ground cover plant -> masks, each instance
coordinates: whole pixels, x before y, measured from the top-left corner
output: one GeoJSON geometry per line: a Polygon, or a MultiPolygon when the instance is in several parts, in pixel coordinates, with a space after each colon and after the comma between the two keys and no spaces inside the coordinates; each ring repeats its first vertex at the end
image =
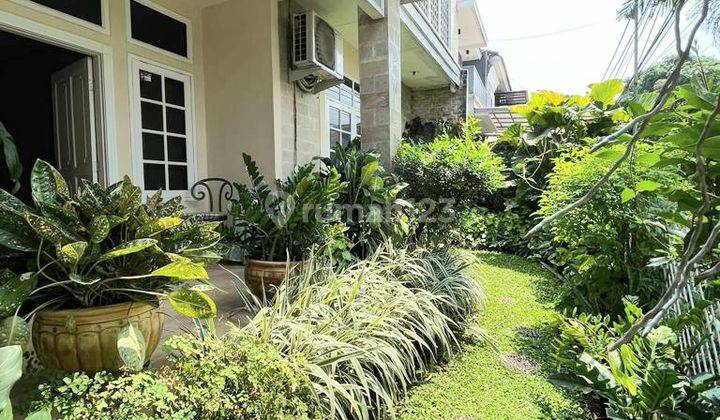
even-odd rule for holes
{"type": "Polygon", "coordinates": [[[297,363],[281,356],[272,347],[242,335],[234,335],[232,340],[222,339],[199,340],[190,336],[173,337],[164,344],[169,356],[169,364],[158,370],[115,374],[101,372],[91,376],[79,372],[71,376],[57,376],[41,386],[31,407],[50,410],[56,418],[65,420],[86,419],[108,420],[113,419],[249,419],[319,418],[318,404],[307,377],[297,363]]]}
{"type": "Polygon", "coordinates": [[[478,319],[478,324],[493,338],[498,350],[486,345],[466,345],[459,357],[431,374],[426,382],[412,389],[400,407],[401,419],[499,418],[512,419],[546,418],[561,419],[591,418],[591,413],[586,410],[580,398],[548,383],[544,376],[553,372],[553,359],[550,350],[555,336],[553,328],[560,314],[552,306],[559,298],[560,289],[554,276],[537,263],[515,256],[481,252],[469,272],[487,293],[487,306],[478,319]],[[502,362],[511,356],[523,356],[540,370],[530,373],[509,370],[502,362]]]}

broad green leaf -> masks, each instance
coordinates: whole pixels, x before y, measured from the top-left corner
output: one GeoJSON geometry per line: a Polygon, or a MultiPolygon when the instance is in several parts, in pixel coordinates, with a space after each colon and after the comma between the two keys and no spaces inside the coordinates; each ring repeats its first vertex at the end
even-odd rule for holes
{"type": "Polygon", "coordinates": [[[41,217],[31,213],[27,213],[24,218],[38,235],[48,241],[57,245],[61,244],[65,238],[61,230],[47,220],[41,217]]]}
{"type": "Polygon", "coordinates": [[[157,245],[157,241],[153,239],[145,238],[125,242],[119,245],[102,255],[98,259],[99,262],[135,253],[146,249],[153,246],[157,245]]]}
{"type": "Polygon", "coordinates": [[[36,276],[21,276],[16,274],[9,270],[5,269],[0,272],[0,317],[4,318],[14,315],[17,309],[27,298],[35,288],[36,284],[36,276]]]}
{"type": "Polygon", "coordinates": [[[625,203],[635,198],[636,194],[635,190],[628,188],[626,188],[622,191],[621,196],[621,203],[625,203]]]}
{"type": "Polygon", "coordinates": [[[118,213],[123,216],[127,217],[128,215],[132,214],[140,207],[142,194],[140,188],[133,185],[129,177],[126,175],[123,180],[118,201],[118,213]]]}
{"type": "Polygon", "coordinates": [[[38,206],[43,203],[50,204],[59,204],[61,200],[65,200],[69,198],[69,189],[62,175],[53,167],[48,163],[40,159],[36,161],[31,173],[31,189],[33,200],[38,206]]]}
{"type": "Polygon", "coordinates": [[[186,259],[181,259],[172,262],[152,272],[152,276],[169,277],[183,280],[208,279],[208,275],[206,270],[202,264],[194,263],[186,259]]]}
{"type": "Polygon", "coordinates": [[[144,337],[140,329],[128,322],[124,327],[119,330],[117,341],[117,347],[120,358],[126,366],[135,371],[141,371],[145,362],[147,344],[144,337]]]}
{"type": "Polygon", "coordinates": [[[14,139],[6,129],[2,122],[0,122],[0,141],[2,144],[3,150],[3,154],[5,158],[5,166],[10,175],[10,179],[14,184],[13,189],[13,193],[16,193],[20,187],[20,183],[19,181],[23,171],[23,169],[17,150],[14,139]]]}
{"type": "Polygon", "coordinates": [[[35,231],[30,227],[25,219],[24,215],[18,215],[3,205],[0,205],[0,245],[6,248],[18,251],[29,252],[35,252],[39,243],[39,238],[35,231]]]}
{"type": "Polygon", "coordinates": [[[694,91],[688,86],[681,86],[677,89],[677,93],[680,98],[684,99],[687,104],[698,109],[710,111],[714,110],[714,101],[709,100],[700,95],[694,91]]]}
{"type": "Polygon", "coordinates": [[[592,100],[601,104],[606,108],[616,103],[616,99],[623,91],[623,82],[619,79],[612,79],[603,82],[591,85],[590,96],[592,100]]]}
{"type": "Polygon", "coordinates": [[[61,247],[57,250],[57,254],[58,260],[62,263],[73,267],[77,265],[83,255],[89,243],[80,241],[81,242],[75,242],[61,247]]]}
{"type": "Polygon", "coordinates": [[[107,216],[103,215],[99,215],[94,218],[91,222],[89,227],[90,235],[90,239],[92,243],[96,244],[100,243],[106,239],[110,231],[110,222],[107,216]]]}
{"type": "Polygon", "coordinates": [[[637,162],[640,164],[650,167],[657,165],[662,159],[661,156],[655,153],[641,153],[638,155],[637,162]]]}
{"type": "Polygon", "coordinates": [[[213,300],[203,292],[186,288],[179,289],[168,294],[168,300],[175,311],[182,315],[195,319],[207,319],[215,317],[217,314],[216,306],[213,300]]]}
{"type": "Polygon", "coordinates": [[[10,393],[13,386],[20,378],[22,374],[22,348],[17,345],[0,347],[0,413],[0,417],[10,414],[8,418],[12,419],[12,410],[10,400],[10,393]]]}
{"type": "Polygon", "coordinates": [[[636,191],[639,192],[649,192],[654,191],[663,186],[659,183],[654,181],[649,180],[645,180],[638,183],[637,183],[636,187],[636,191]]]}
{"type": "Polygon", "coordinates": [[[30,414],[26,417],[25,416],[25,420],[52,420],[51,414],[49,410],[47,408],[43,408],[30,414]]]}
{"type": "Polygon", "coordinates": [[[620,150],[616,148],[606,148],[595,153],[594,156],[601,159],[611,161],[616,161],[620,159],[624,155],[624,151],[620,150]]]}
{"type": "Polygon", "coordinates": [[[702,149],[702,152],[705,157],[716,161],[720,161],[720,136],[715,136],[713,137],[707,138],[704,142],[702,149]]]}
{"type": "Polygon", "coordinates": [[[152,221],[140,227],[137,232],[136,237],[142,238],[145,237],[150,237],[169,229],[175,228],[176,227],[183,223],[183,219],[176,217],[163,217],[152,221]]]}
{"type": "Polygon", "coordinates": [[[30,339],[30,331],[27,322],[22,318],[15,316],[10,316],[0,321],[0,346],[18,345],[23,347],[29,343],[30,339]]]}
{"type": "Polygon", "coordinates": [[[371,182],[375,177],[380,167],[380,163],[377,161],[372,161],[362,166],[361,172],[360,185],[365,187],[369,187],[371,182]]]}

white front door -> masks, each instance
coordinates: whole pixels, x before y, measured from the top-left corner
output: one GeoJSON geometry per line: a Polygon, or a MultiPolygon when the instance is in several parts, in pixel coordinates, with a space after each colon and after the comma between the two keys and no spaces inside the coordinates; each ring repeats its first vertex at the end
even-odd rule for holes
{"type": "Polygon", "coordinates": [[[93,91],[93,66],[91,57],[85,57],[52,75],[52,92],[54,111],[54,134],[57,168],[67,181],[69,186],[73,191],[77,191],[81,178],[96,182],[96,162],[95,121],[93,91]]]}

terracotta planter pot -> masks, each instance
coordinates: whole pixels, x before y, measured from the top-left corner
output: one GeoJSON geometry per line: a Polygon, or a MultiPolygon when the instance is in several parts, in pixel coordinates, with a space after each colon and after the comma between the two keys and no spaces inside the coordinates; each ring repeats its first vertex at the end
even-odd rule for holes
{"type": "Polygon", "coordinates": [[[287,272],[291,272],[303,264],[302,262],[280,262],[246,259],[244,274],[245,283],[255,296],[259,297],[272,295],[275,287],[279,287],[285,277],[287,272]]]}
{"type": "Polygon", "coordinates": [[[150,358],[159,342],[165,317],[160,308],[146,303],[133,302],[106,306],[95,308],[39,311],[34,317],[32,329],[32,342],[38,357],[45,366],[57,368],[70,372],[82,371],[92,373],[104,370],[115,371],[122,365],[117,348],[117,336],[120,329],[129,321],[140,329],[146,341],[146,363],[150,358]]]}

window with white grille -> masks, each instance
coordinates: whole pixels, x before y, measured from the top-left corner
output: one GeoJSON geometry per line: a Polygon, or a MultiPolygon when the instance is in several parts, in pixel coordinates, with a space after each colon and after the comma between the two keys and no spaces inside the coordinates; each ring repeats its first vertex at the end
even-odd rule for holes
{"type": "Polygon", "coordinates": [[[330,144],[331,149],[335,144],[340,143],[345,146],[353,139],[361,136],[360,99],[359,84],[345,77],[344,83],[326,90],[326,96],[328,103],[327,116],[330,144]]]}

